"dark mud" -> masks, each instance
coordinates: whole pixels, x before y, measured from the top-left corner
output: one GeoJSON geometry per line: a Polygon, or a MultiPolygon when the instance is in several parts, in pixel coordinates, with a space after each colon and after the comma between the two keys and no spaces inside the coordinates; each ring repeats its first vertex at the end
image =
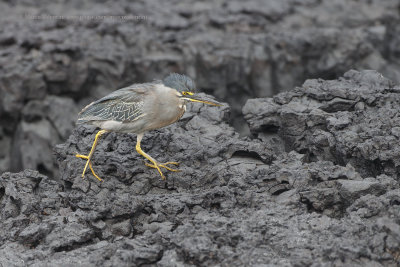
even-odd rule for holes
{"type": "Polygon", "coordinates": [[[135,135],[111,133],[103,136],[94,156],[94,168],[104,180],[101,184],[89,173],[84,181],[80,176],[85,161],[75,157],[75,153],[88,153],[97,129],[83,126],[76,128],[66,142],[55,147],[55,156],[60,169],[60,182],[33,171],[3,174],[0,178],[1,241],[0,258],[3,265],[57,266],[61,265],[90,266],[366,266],[398,266],[400,251],[400,187],[397,169],[399,157],[398,132],[399,97],[400,87],[375,71],[350,71],[338,80],[307,80],[302,87],[272,97],[249,100],[242,111],[249,124],[252,136],[243,138],[228,124],[229,106],[215,107],[192,104],[181,121],[168,127],[146,134],[141,148],[160,161],[179,160],[181,173],[165,172],[168,180],[162,181],[156,171],[145,166],[134,148],[136,140],[135,135]]]}

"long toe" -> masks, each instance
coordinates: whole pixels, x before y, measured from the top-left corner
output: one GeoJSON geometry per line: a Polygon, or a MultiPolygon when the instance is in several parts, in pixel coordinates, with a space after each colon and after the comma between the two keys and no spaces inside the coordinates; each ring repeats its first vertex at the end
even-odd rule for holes
{"type": "MultiPolygon", "coordinates": [[[[165,163],[159,164],[156,166],[164,168],[170,171],[177,172],[181,171],[180,170],[171,168],[165,165],[172,164],[177,165],[180,163],[174,162],[169,162],[165,163]]],[[[153,164],[145,163],[146,166],[153,168],[158,168],[153,164]]]]}
{"type": "Polygon", "coordinates": [[[174,165],[178,166],[179,164],[179,162],[165,162],[167,163],[163,163],[159,164],[159,166],[164,168],[170,171],[177,172],[181,171],[180,170],[171,168],[166,165],[174,165]]]}
{"type": "Polygon", "coordinates": [[[180,170],[171,168],[167,166],[164,164],[160,164],[159,166],[164,168],[170,171],[177,172],[181,171],[180,170]]]}
{"type": "Polygon", "coordinates": [[[164,168],[169,169],[165,167],[159,164],[156,165],[154,164],[145,163],[146,166],[157,169],[157,170],[162,178],[162,180],[165,180],[166,179],[164,175],[160,169],[160,167],[164,167],[164,168]]]}
{"type": "Polygon", "coordinates": [[[78,154],[76,154],[76,157],[79,158],[86,159],[87,161],[88,157],[89,156],[78,154]]]}
{"type": "Polygon", "coordinates": [[[162,165],[169,165],[170,164],[175,165],[179,165],[179,162],[165,162],[167,163],[162,163],[162,165]]]}

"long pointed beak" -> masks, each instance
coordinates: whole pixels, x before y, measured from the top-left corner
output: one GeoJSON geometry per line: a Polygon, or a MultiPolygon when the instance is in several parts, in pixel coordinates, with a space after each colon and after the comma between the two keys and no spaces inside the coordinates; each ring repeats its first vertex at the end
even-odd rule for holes
{"type": "Polygon", "coordinates": [[[189,100],[189,101],[202,103],[215,106],[222,106],[221,104],[211,101],[206,100],[198,99],[191,97],[185,97],[181,99],[189,100]]]}

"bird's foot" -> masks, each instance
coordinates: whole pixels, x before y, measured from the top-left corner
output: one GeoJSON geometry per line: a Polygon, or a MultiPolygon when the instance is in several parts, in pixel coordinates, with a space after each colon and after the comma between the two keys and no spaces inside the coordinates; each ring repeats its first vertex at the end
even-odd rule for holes
{"type": "Polygon", "coordinates": [[[161,174],[163,181],[165,178],[165,177],[162,173],[159,168],[161,167],[166,169],[170,171],[177,172],[181,171],[180,170],[171,168],[166,165],[179,165],[179,163],[177,162],[167,162],[165,163],[159,163],[155,164],[145,163],[145,165],[152,168],[156,168],[159,172],[161,174]]]}
{"type": "MultiPolygon", "coordinates": [[[[89,167],[92,173],[98,180],[102,182],[103,180],[94,172],[93,167],[91,161],[90,161],[88,156],[83,155],[79,154],[76,154],[76,157],[84,159],[88,161],[89,161],[89,167]]],[[[82,174],[82,177],[84,180],[85,174],[86,169],[85,169],[82,174]]]]}

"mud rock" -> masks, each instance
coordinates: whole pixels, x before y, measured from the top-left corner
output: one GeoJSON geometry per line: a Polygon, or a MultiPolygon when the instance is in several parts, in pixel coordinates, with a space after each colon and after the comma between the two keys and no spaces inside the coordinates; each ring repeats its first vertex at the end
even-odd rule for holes
{"type": "MultiPolygon", "coordinates": [[[[164,172],[168,179],[162,180],[156,171],[144,165],[144,159],[135,152],[135,135],[110,133],[102,137],[93,158],[94,169],[105,180],[101,183],[88,171],[85,179],[80,178],[85,161],[75,157],[76,153],[88,153],[96,132],[94,127],[78,126],[65,143],[54,147],[60,170],[60,182],[55,181],[37,172],[5,173],[0,178],[1,233],[0,264],[34,265],[121,266],[144,265],[170,266],[257,265],[287,266],[336,265],[360,266],[373,265],[394,266],[398,264],[400,186],[396,175],[386,171],[379,175],[370,174],[350,160],[346,164],[333,158],[330,148],[317,150],[315,146],[339,146],[341,140],[330,136],[350,131],[362,123],[367,130],[377,123],[366,115],[372,108],[376,116],[396,108],[393,97],[389,97],[397,87],[374,71],[359,72],[351,71],[343,78],[331,81],[315,80],[306,82],[307,87],[280,94],[272,99],[254,99],[243,109],[254,136],[242,138],[226,122],[229,115],[229,106],[215,107],[191,104],[181,121],[165,128],[147,133],[142,143],[142,149],[160,161],[176,160],[180,162],[180,172],[164,172]],[[332,128],[327,127],[334,117],[338,123],[332,128]],[[346,112],[346,120],[335,116],[346,112]],[[381,85],[390,86],[390,90],[379,89],[381,85]],[[283,146],[269,147],[275,141],[283,146]],[[354,108],[360,102],[364,103],[363,108],[354,108]],[[329,113],[320,108],[329,106],[329,113]]],[[[396,145],[384,147],[387,156],[395,153],[396,145]]],[[[389,129],[390,119],[380,121],[381,129],[389,129]]],[[[349,145],[362,148],[363,142],[349,145]]]]}
{"type": "Polygon", "coordinates": [[[272,129],[275,138],[283,139],[287,149],[292,149],[307,155],[309,161],[328,160],[340,165],[345,165],[349,163],[364,177],[375,176],[382,174],[397,177],[397,167],[400,163],[398,158],[397,133],[397,126],[400,122],[397,116],[400,87],[395,84],[375,71],[348,71],[340,81],[307,80],[303,85],[290,92],[276,96],[266,105],[265,100],[257,99],[249,101],[243,109],[245,118],[249,120],[249,125],[253,134],[257,135],[270,134],[272,129]]]}

